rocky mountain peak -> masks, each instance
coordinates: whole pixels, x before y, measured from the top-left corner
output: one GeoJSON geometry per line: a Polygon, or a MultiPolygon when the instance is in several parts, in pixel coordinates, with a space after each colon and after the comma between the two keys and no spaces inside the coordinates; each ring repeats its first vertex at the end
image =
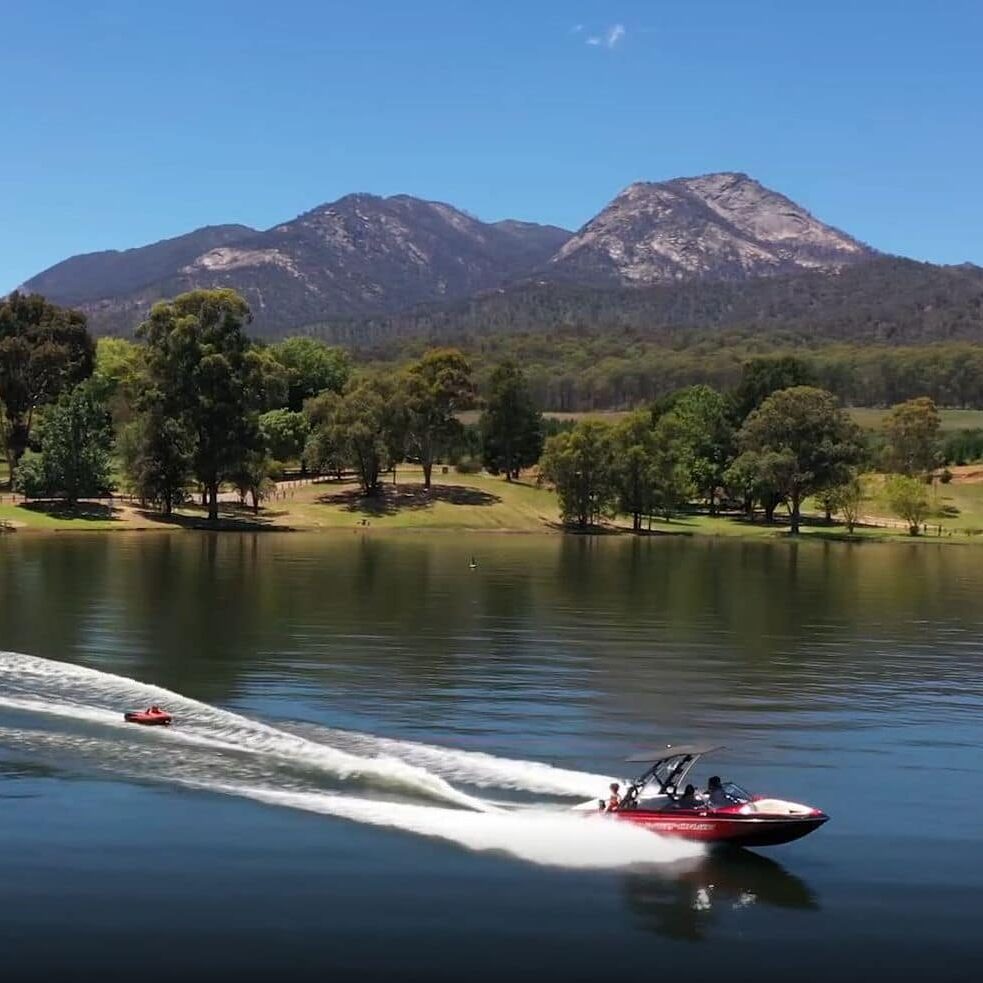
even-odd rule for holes
{"type": "Polygon", "coordinates": [[[554,272],[571,278],[630,284],[643,284],[692,279],[737,279],[809,269],[832,272],[876,254],[862,243],[820,221],[794,202],[741,172],[721,172],[660,182],[638,182],[629,186],[563,246],[550,263],[554,272]]]}

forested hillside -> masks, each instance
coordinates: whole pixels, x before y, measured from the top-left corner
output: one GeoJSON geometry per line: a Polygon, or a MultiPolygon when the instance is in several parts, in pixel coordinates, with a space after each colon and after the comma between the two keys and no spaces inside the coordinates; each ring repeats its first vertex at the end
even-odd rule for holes
{"type": "Polygon", "coordinates": [[[695,331],[728,329],[771,336],[778,333],[805,338],[891,344],[919,344],[949,340],[983,341],[983,269],[970,265],[945,267],[885,256],[835,273],[807,273],[734,282],[700,281],[650,287],[602,288],[538,281],[490,292],[456,304],[422,307],[402,314],[366,319],[337,319],[308,325],[304,330],[329,340],[357,346],[376,345],[394,338],[429,337],[451,340],[480,335],[553,332],[563,330],[594,334],[626,330],[670,343],[695,331]]]}

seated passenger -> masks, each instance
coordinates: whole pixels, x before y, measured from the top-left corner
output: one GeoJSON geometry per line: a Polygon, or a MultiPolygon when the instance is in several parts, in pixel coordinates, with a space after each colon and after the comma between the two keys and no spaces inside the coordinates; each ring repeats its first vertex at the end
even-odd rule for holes
{"type": "Polygon", "coordinates": [[[707,796],[710,806],[715,807],[723,807],[731,804],[731,801],[724,790],[719,776],[711,776],[708,782],[707,796]]]}
{"type": "Polygon", "coordinates": [[[610,793],[607,809],[610,813],[612,811],[617,811],[620,805],[620,798],[619,794],[620,788],[620,784],[615,782],[610,785],[610,793]]]}
{"type": "Polygon", "coordinates": [[[683,793],[676,801],[679,808],[688,809],[694,809],[698,807],[700,803],[697,797],[695,787],[691,784],[687,784],[683,793]]]}

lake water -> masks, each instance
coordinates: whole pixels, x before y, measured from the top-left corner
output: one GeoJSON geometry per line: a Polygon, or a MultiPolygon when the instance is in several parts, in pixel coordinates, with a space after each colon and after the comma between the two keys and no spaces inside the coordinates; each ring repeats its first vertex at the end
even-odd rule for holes
{"type": "Polygon", "coordinates": [[[174,979],[324,979],[345,968],[366,979],[598,979],[601,975],[818,979],[978,979],[983,951],[983,781],[983,551],[976,548],[525,536],[179,535],[9,535],[0,542],[0,979],[123,978],[145,970],[174,979]],[[719,741],[729,747],[694,773],[703,781],[712,770],[752,788],[820,806],[833,818],[801,842],[756,853],[720,855],[571,813],[568,806],[602,795],[632,749],[688,739],[719,741]],[[170,731],[124,725],[121,711],[159,701],[178,715],[170,731]]]}

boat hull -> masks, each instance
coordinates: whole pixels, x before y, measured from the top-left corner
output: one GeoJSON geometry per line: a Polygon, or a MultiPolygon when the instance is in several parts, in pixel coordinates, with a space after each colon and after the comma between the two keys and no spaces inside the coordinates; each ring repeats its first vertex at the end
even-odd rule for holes
{"type": "Polygon", "coordinates": [[[126,722],[148,726],[169,726],[172,722],[172,715],[165,713],[158,713],[154,714],[145,712],[128,712],[123,715],[126,722]]]}
{"type": "Polygon", "coordinates": [[[620,821],[630,822],[662,835],[711,844],[716,843],[750,847],[781,845],[804,837],[826,823],[829,817],[819,811],[803,816],[694,814],[686,815],[644,810],[626,810],[612,815],[620,821]]]}

